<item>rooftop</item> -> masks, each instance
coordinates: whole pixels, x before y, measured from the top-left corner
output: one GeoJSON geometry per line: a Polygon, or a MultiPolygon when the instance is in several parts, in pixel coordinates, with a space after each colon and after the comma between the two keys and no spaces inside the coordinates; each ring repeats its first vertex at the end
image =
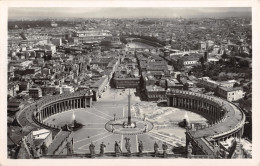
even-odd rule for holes
{"type": "Polygon", "coordinates": [[[50,130],[44,129],[39,129],[41,130],[37,130],[32,132],[34,139],[44,139],[52,132],[50,130]]]}
{"type": "Polygon", "coordinates": [[[221,87],[219,88],[225,91],[230,92],[239,90],[243,90],[242,87],[234,87],[236,88],[230,87],[221,87]]]}
{"type": "Polygon", "coordinates": [[[149,91],[165,91],[165,89],[159,86],[149,85],[150,86],[146,86],[146,90],[149,91]]]}
{"type": "Polygon", "coordinates": [[[66,131],[60,131],[55,137],[52,143],[49,147],[48,150],[48,154],[54,154],[55,152],[63,141],[67,139],[71,133],[66,131]]]}

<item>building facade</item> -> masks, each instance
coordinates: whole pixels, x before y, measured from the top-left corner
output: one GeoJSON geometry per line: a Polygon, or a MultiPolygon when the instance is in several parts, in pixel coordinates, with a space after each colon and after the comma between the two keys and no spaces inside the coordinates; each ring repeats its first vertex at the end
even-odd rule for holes
{"type": "Polygon", "coordinates": [[[217,91],[217,93],[220,97],[224,98],[229,101],[236,101],[243,98],[245,96],[245,92],[243,92],[243,89],[239,87],[237,88],[227,87],[229,88],[225,87],[219,87],[217,91]]]}
{"type": "Polygon", "coordinates": [[[159,86],[146,86],[145,93],[148,101],[156,101],[160,99],[164,99],[165,97],[166,92],[165,88],[163,88],[159,86]]]}

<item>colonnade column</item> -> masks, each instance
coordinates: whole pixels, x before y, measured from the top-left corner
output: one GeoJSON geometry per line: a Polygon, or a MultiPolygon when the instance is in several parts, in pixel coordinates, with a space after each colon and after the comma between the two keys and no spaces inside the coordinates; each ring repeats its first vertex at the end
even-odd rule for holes
{"type": "Polygon", "coordinates": [[[204,102],[202,101],[200,101],[200,110],[203,112],[205,112],[204,107],[204,102]]]}
{"type": "Polygon", "coordinates": [[[41,112],[38,112],[38,121],[41,122],[41,112]]]}
{"type": "Polygon", "coordinates": [[[51,110],[51,115],[55,114],[54,113],[54,111],[53,106],[50,106],[51,110]]]}
{"type": "Polygon", "coordinates": [[[55,102],[54,107],[54,114],[58,113],[57,112],[57,106],[55,102]]]}
{"type": "Polygon", "coordinates": [[[50,107],[49,106],[47,107],[48,113],[48,118],[51,114],[50,111],[50,107]]]}
{"type": "Polygon", "coordinates": [[[43,110],[41,110],[41,121],[42,123],[44,118],[43,114],[43,110]]]}
{"type": "Polygon", "coordinates": [[[41,112],[38,112],[38,121],[41,122],[41,112]]]}
{"type": "Polygon", "coordinates": [[[60,104],[60,108],[61,112],[65,111],[63,109],[63,105],[61,101],[60,104]]]}
{"type": "Polygon", "coordinates": [[[82,108],[82,99],[80,97],[79,102],[80,108],[82,108]]]}
{"type": "Polygon", "coordinates": [[[42,109],[43,113],[43,117],[45,120],[45,108],[42,109]]]}
{"type": "Polygon", "coordinates": [[[177,97],[175,96],[174,95],[173,100],[172,102],[174,107],[177,107],[177,97]]]}
{"type": "Polygon", "coordinates": [[[84,96],[83,101],[84,99],[84,108],[88,107],[87,106],[87,100],[84,96]]]}
{"type": "Polygon", "coordinates": [[[44,118],[48,117],[47,116],[47,112],[45,107],[44,109],[44,118]]]}
{"type": "Polygon", "coordinates": [[[71,100],[68,100],[68,105],[69,109],[72,109],[71,102],[71,100]]]}
{"type": "Polygon", "coordinates": [[[220,109],[219,111],[218,107],[215,106],[216,111],[217,111],[219,121],[221,119],[220,114],[220,109]]]}
{"type": "Polygon", "coordinates": [[[59,113],[63,112],[61,110],[61,103],[58,103],[58,104],[59,113]]]}
{"type": "Polygon", "coordinates": [[[56,113],[59,113],[58,107],[58,103],[55,104],[56,113]]]}
{"type": "Polygon", "coordinates": [[[65,105],[66,107],[65,102],[65,101],[62,102],[63,106],[63,110],[66,111],[67,111],[65,105]]]}
{"type": "Polygon", "coordinates": [[[63,103],[64,107],[64,111],[67,111],[67,108],[66,101],[61,102],[63,103]]]}
{"type": "Polygon", "coordinates": [[[62,102],[60,102],[60,112],[63,112],[62,107],[62,102]]]}

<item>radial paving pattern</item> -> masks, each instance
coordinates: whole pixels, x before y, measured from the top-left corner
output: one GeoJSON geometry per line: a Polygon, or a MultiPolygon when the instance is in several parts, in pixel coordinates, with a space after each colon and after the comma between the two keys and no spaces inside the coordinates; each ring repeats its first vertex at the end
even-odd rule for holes
{"type": "Polygon", "coordinates": [[[130,138],[131,148],[132,152],[138,152],[138,140],[142,141],[144,146],[144,152],[149,152],[153,151],[153,147],[155,140],[159,145],[162,150],[161,143],[166,142],[169,146],[169,153],[171,153],[172,146],[185,146],[185,129],[179,127],[177,123],[185,117],[188,117],[191,122],[207,123],[206,119],[199,115],[194,113],[179,109],[170,107],[158,107],[155,103],[139,101],[141,100],[135,96],[135,90],[129,90],[132,96],[131,101],[131,110],[133,122],[136,122],[136,128],[123,128],[121,124],[127,120],[127,97],[128,91],[109,89],[103,94],[103,97],[90,108],[78,109],[71,111],[63,112],[52,116],[46,119],[45,122],[61,126],[72,122],[72,116],[74,111],[77,122],[81,123],[85,126],[73,133],[74,141],[74,153],[89,153],[89,146],[92,141],[94,143],[96,152],[99,153],[101,143],[103,142],[106,146],[105,152],[114,152],[114,144],[116,140],[120,143],[122,151],[126,153],[125,142],[125,137],[130,138]],[[119,124],[113,126],[116,132],[112,132],[111,124],[119,124]],[[147,123],[147,131],[144,130],[147,123]],[[144,121],[144,116],[146,117],[144,121]]]}
{"type": "Polygon", "coordinates": [[[146,133],[153,129],[153,124],[150,122],[141,118],[135,118],[137,117],[132,118],[132,122],[137,126],[130,128],[124,127],[123,123],[127,122],[127,118],[122,117],[124,118],[120,118],[113,120],[112,120],[106,123],[105,127],[107,130],[108,131],[116,134],[127,135],[137,135],[146,133]]]}

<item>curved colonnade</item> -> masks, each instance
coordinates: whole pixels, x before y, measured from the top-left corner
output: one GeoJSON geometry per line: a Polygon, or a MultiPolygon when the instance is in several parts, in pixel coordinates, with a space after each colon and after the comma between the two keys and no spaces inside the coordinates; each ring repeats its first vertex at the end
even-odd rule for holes
{"type": "Polygon", "coordinates": [[[35,102],[26,106],[22,109],[16,114],[16,117],[18,121],[21,126],[26,126],[30,125],[30,126],[35,128],[39,126],[46,128],[57,129],[55,130],[60,130],[62,126],[52,126],[43,122],[43,120],[55,114],[74,109],[90,107],[92,104],[92,96],[93,94],[91,90],[82,90],[84,91],[80,91],[73,93],[63,94],[52,96],[46,96],[35,102]]]}
{"type": "MultiPolygon", "coordinates": [[[[209,125],[196,127],[196,128],[187,129],[186,136],[186,148],[190,142],[193,147],[192,154],[197,155],[214,155],[214,144],[224,140],[230,137],[242,137],[245,123],[245,116],[241,109],[232,103],[220,98],[187,91],[175,90],[168,90],[166,94],[168,106],[183,108],[201,114],[208,116],[214,121],[209,125]]],[[[51,126],[43,122],[43,120],[55,114],[73,109],[90,107],[92,104],[92,96],[93,94],[91,90],[86,90],[78,92],[45,97],[33,103],[26,106],[16,114],[16,118],[21,126],[36,128],[40,126],[49,129],[60,130],[62,126],[51,126]]]]}
{"type": "Polygon", "coordinates": [[[193,154],[209,155],[214,153],[214,145],[218,144],[219,142],[231,137],[236,137],[241,138],[243,134],[245,121],[245,116],[243,112],[239,107],[232,103],[220,98],[213,96],[209,96],[197,93],[187,91],[177,90],[169,90],[166,92],[167,98],[167,102],[168,106],[182,108],[204,115],[208,116],[213,121],[209,125],[199,126],[193,128],[187,129],[186,136],[186,145],[188,146],[189,143],[191,143],[193,147],[193,154]]]}

